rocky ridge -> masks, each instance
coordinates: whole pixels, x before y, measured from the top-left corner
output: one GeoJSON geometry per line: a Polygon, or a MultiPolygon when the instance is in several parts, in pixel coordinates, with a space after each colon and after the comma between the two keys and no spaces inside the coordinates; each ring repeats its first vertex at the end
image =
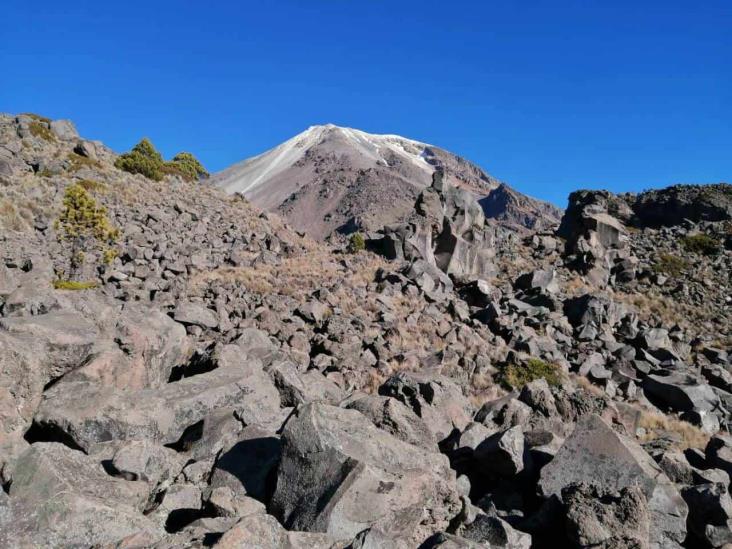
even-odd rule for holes
{"type": "Polygon", "coordinates": [[[370,234],[370,251],[352,254],[317,243],[238,197],[170,176],[160,183],[113,168],[115,154],[100,143],[80,139],[71,123],[26,115],[0,117],[0,250],[0,479],[0,544],[6,547],[51,546],[150,547],[721,547],[732,542],[730,484],[732,441],[728,436],[732,391],[729,351],[729,217],[718,218],[720,200],[696,200],[700,192],[729,193],[730,186],[681,189],[673,199],[701,204],[692,218],[645,225],[635,204],[653,204],[653,195],[621,196],[589,191],[573,194],[558,234],[540,230],[525,236],[494,226],[471,196],[437,175],[399,223],[370,234]],[[81,181],[107,209],[120,232],[118,257],[90,273],[99,287],[78,291],[54,290],[59,261],[67,251],[53,228],[65,188],[81,181]],[[661,270],[678,264],[665,256],[687,259],[687,265],[666,274],[661,270]]]}

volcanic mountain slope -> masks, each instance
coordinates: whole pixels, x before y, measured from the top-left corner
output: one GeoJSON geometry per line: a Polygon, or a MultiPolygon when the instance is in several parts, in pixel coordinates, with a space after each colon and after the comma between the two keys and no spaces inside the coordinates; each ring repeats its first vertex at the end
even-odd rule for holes
{"type": "Polygon", "coordinates": [[[471,194],[435,178],[417,197],[406,222],[373,233],[387,257],[314,241],[240,197],[168,172],[160,182],[117,169],[117,155],[102,144],[81,139],[70,122],[0,114],[0,547],[217,547],[400,548],[494,547],[503,549],[724,547],[732,538],[732,506],[728,490],[732,450],[731,310],[732,239],[729,185],[681,187],[629,197],[601,191],[575,191],[558,232],[532,231],[523,239],[490,223],[471,194]],[[61,220],[108,217],[116,235],[110,256],[86,242],[79,260],[61,220]],[[69,280],[63,269],[72,260],[91,268],[69,280]]]}
{"type": "Polygon", "coordinates": [[[489,175],[476,165],[454,154],[434,146],[394,135],[377,135],[329,124],[321,126],[314,126],[267,152],[234,165],[214,176],[211,181],[229,193],[241,193],[259,207],[282,214],[291,225],[319,239],[326,238],[334,232],[348,233],[357,230],[369,231],[403,220],[410,210],[419,192],[427,186],[436,167],[444,169],[448,183],[468,190],[479,198],[488,197],[497,189],[500,196],[488,202],[493,206],[485,212],[511,228],[550,226],[558,222],[561,212],[554,206],[522,195],[489,175]]]}

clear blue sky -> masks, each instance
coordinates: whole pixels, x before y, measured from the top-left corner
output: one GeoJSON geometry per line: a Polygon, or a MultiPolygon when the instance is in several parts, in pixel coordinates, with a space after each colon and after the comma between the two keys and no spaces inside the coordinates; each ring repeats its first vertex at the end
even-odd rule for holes
{"type": "Polygon", "coordinates": [[[119,152],[128,148],[145,134],[168,156],[185,149],[196,153],[212,171],[267,149],[312,125],[330,122],[378,133],[396,133],[435,144],[467,157],[520,190],[563,205],[568,191],[582,186],[618,191],[635,190],[678,182],[732,181],[732,0],[542,0],[453,2],[421,0],[190,1],[71,2],[5,0],[0,38],[0,112],[34,111],[55,118],[72,118],[84,136],[102,140],[119,152]]]}

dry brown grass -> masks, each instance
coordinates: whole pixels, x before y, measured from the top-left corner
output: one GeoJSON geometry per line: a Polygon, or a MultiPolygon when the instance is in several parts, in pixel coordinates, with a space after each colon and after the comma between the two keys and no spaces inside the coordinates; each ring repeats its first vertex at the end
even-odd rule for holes
{"type": "Polygon", "coordinates": [[[572,276],[563,286],[569,296],[576,296],[583,295],[587,293],[591,293],[596,292],[596,289],[591,288],[586,282],[580,274],[573,273],[572,276]]]}
{"type": "Polygon", "coordinates": [[[507,391],[498,384],[494,382],[492,374],[486,372],[474,375],[471,379],[467,396],[471,403],[477,409],[485,403],[499,398],[507,394],[507,391]]]}
{"type": "Polygon", "coordinates": [[[377,269],[385,265],[385,260],[368,253],[368,259],[362,262],[357,271],[350,272],[337,262],[327,250],[320,249],[284,259],[277,265],[262,264],[242,267],[224,267],[198,273],[191,278],[191,284],[195,287],[201,287],[213,281],[237,284],[241,284],[251,291],[264,294],[275,292],[294,297],[306,295],[323,286],[330,287],[335,280],[339,282],[336,293],[342,293],[344,308],[354,305],[354,299],[350,294],[349,289],[364,287],[373,280],[377,269]]]}
{"type": "MultiPolygon", "coordinates": [[[[690,448],[704,448],[711,437],[699,428],[689,423],[674,417],[664,415],[650,410],[638,409],[639,419],[636,428],[641,428],[645,430],[645,434],[637,438],[641,442],[648,442],[669,434],[678,439],[677,448],[683,450],[690,448]]],[[[596,396],[606,396],[602,389],[594,385],[585,377],[572,374],[571,378],[582,389],[596,396]]]]}
{"type": "Polygon", "coordinates": [[[660,320],[665,325],[672,326],[678,323],[682,320],[691,320],[696,318],[703,318],[703,313],[700,317],[700,312],[692,306],[685,304],[666,296],[651,294],[615,292],[614,299],[619,302],[631,305],[636,309],[640,318],[645,321],[660,320]]]}
{"type": "Polygon", "coordinates": [[[600,396],[604,397],[606,395],[603,389],[593,384],[590,380],[583,376],[572,373],[570,377],[581,389],[594,395],[595,396],[600,396]]]}
{"type": "Polygon", "coordinates": [[[23,231],[28,228],[27,224],[14,204],[10,200],[3,198],[0,202],[0,227],[9,231],[23,231]]]}
{"type": "Polygon", "coordinates": [[[710,439],[710,435],[690,423],[654,412],[642,410],[638,424],[638,427],[642,428],[647,432],[639,439],[644,442],[653,440],[661,436],[665,433],[671,433],[679,437],[679,449],[683,450],[689,448],[704,448],[710,439]]]}

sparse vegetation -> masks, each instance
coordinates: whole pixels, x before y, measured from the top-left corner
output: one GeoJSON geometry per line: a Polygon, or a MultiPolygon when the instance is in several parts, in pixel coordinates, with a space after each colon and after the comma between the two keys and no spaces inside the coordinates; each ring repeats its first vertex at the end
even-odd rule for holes
{"type": "Polygon", "coordinates": [[[108,252],[119,235],[119,231],[111,223],[107,216],[107,211],[105,207],[98,205],[96,201],[81,184],[77,183],[67,187],[64,195],[62,212],[54,224],[59,242],[70,244],[69,267],[68,273],[62,278],[60,282],[71,282],[81,269],[89,252],[101,252],[104,262],[108,257],[115,258],[108,252]]]}
{"type": "Polygon", "coordinates": [[[148,138],[144,138],[129,152],[123,154],[116,159],[115,163],[115,167],[133,174],[140,174],[156,181],[161,181],[164,175],[163,169],[165,165],[161,154],[155,148],[148,138]]]}
{"type": "Polygon", "coordinates": [[[689,448],[704,448],[710,439],[710,435],[706,434],[699,428],[687,422],[657,413],[643,410],[640,415],[639,421],[637,426],[646,432],[640,437],[641,441],[647,442],[665,435],[671,435],[677,439],[676,444],[679,449],[683,450],[689,448]]]}
{"type": "Polygon", "coordinates": [[[177,175],[189,181],[196,180],[209,175],[201,163],[191,153],[183,152],[177,154],[171,162],[166,162],[148,138],[143,138],[130,152],[122,154],[115,162],[116,167],[130,173],[138,173],[156,181],[162,180],[165,175],[177,175]]]}
{"type": "Polygon", "coordinates": [[[22,213],[11,200],[4,198],[0,200],[0,227],[6,230],[20,231],[26,229],[28,224],[26,220],[24,220],[22,213]]]}
{"type": "Polygon", "coordinates": [[[69,171],[75,172],[85,167],[91,167],[89,168],[99,167],[100,165],[98,161],[91,159],[73,152],[68,155],[69,165],[69,171]]]}
{"type": "Polygon", "coordinates": [[[54,280],[53,285],[55,289],[76,291],[96,288],[99,285],[95,282],[91,281],[82,281],[60,280],[54,280]]]}
{"type": "Polygon", "coordinates": [[[535,358],[531,358],[526,362],[522,364],[516,364],[510,363],[503,366],[497,375],[497,381],[507,388],[515,389],[519,389],[528,383],[537,379],[542,378],[546,379],[549,385],[556,386],[560,385],[562,376],[558,366],[535,358]]]}
{"type": "Polygon", "coordinates": [[[97,192],[102,191],[106,189],[106,185],[104,183],[94,180],[86,179],[82,179],[76,183],[89,192],[97,192]]]}
{"type": "Polygon", "coordinates": [[[54,141],[56,140],[55,136],[51,130],[48,126],[47,123],[36,120],[29,123],[29,130],[31,134],[35,137],[41,138],[46,141],[54,141]]]}
{"type": "Polygon", "coordinates": [[[39,115],[35,113],[25,112],[27,113],[22,113],[22,115],[27,116],[35,120],[36,121],[42,122],[48,124],[50,124],[51,120],[50,118],[39,115]]]}
{"type": "Polygon", "coordinates": [[[357,253],[365,249],[365,239],[361,233],[353,233],[350,237],[349,241],[348,248],[349,253],[357,253]]]}
{"type": "Polygon", "coordinates": [[[670,254],[661,254],[654,263],[653,270],[658,273],[668,275],[674,277],[679,277],[686,270],[690,267],[690,263],[686,259],[670,254]]]}
{"type": "Polygon", "coordinates": [[[684,237],[681,242],[686,251],[709,256],[716,255],[719,251],[720,246],[718,241],[714,238],[706,234],[698,234],[694,235],[689,235],[684,237]]]}
{"type": "Polygon", "coordinates": [[[173,161],[167,163],[167,166],[176,168],[184,178],[191,181],[201,179],[209,176],[209,172],[204,167],[201,163],[192,153],[186,152],[180,152],[171,160],[173,161]]]}

